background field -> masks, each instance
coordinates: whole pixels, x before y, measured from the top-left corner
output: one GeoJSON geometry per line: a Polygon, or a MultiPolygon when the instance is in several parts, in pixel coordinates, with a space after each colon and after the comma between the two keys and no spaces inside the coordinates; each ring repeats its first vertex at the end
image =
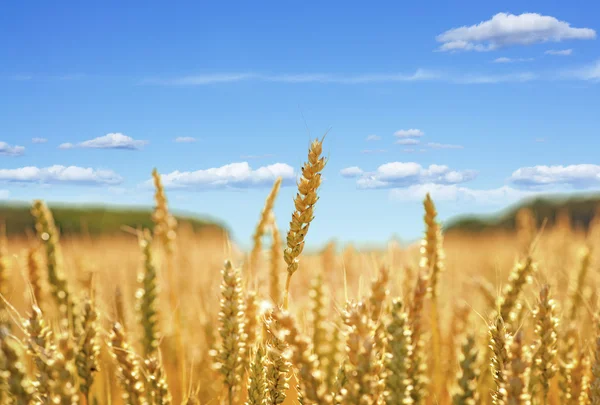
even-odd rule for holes
{"type": "MultiPolygon", "coordinates": [[[[332,242],[317,252],[304,252],[290,287],[290,310],[300,331],[305,353],[292,346],[291,357],[283,356],[297,370],[286,376],[285,404],[298,402],[297,384],[309,366],[325,392],[343,392],[341,404],[352,403],[347,391],[340,391],[340,382],[370,384],[360,403],[376,404],[377,381],[389,385],[385,359],[367,348],[377,348],[377,336],[394,321],[391,298],[403,300],[407,331],[420,336],[412,349],[421,352],[423,393],[413,401],[422,404],[491,403],[496,387],[490,366],[495,354],[489,350],[490,329],[499,309],[513,298],[507,321],[507,343],[524,331],[522,361],[527,365],[521,376],[505,364],[507,378],[526,380],[533,397],[542,404],[546,397],[538,375],[540,368],[548,371],[548,403],[588,403],[597,375],[593,372],[598,272],[594,253],[599,247],[594,215],[599,200],[576,198],[562,201],[538,200],[513,207],[494,219],[462,219],[450,222],[437,254],[437,298],[425,293],[427,244],[401,246],[395,243],[366,251],[332,242]],[[362,337],[351,320],[358,301],[369,307],[380,306],[381,313],[370,321],[360,318],[367,330],[362,337]],[[551,329],[541,332],[538,296],[544,284],[549,284],[553,301],[547,302],[551,329]],[[476,402],[460,402],[461,394],[479,392],[476,402]],[[472,352],[459,353],[466,337],[473,338],[472,352]],[[542,345],[547,344],[548,355],[536,360],[542,345]],[[529,257],[527,249],[537,236],[534,249],[529,257]],[[353,338],[362,341],[354,347],[353,338]]],[[[225,323],[222,316],[231,289],[222,275],[225,259],[240,269],[239,298],[248,306],[239,313],[246,321],[246,332],[253,336],[247,353],[254,354],[262,344],[261,310],[278,306],[281,300],[272,296],[273,272],[281,272],[280,288],[286,274],[282,248],[272,249],[272,237],[264,237],[253,269],[248,265],[252,259],[231,241],[225,226],[191,218],[180,218],[171,259],[156,237],[151,261],[157,271],[155,313],[148,315],[139,304],[150,291],[147,284],[149,262],[133,229],[159,224],[150,211],[92,210],[54,207],[53,211],[61,234],[61,271],[65,274],[72,295],[78,300],[92,290],[99,317],[96,340],[100,355],[89,399],[99,404],[137,403],[124,387],[133,382],[124,378],[123,363],[115,356],[113,323],[123,322],[132,349],[126,349],[148,393],[154,393],[149,365],[144,363],[148,320],[155,322],[161,362],[174,404],[199,399],[201,403],[252,403],[252,355],[241,354],[237,395],[229,402],[222,358],[225,323]]],[[[31,313],[33,283],[41,287],[37,301],[57,336],[65,330],[50,291],[54,288],[46,273],[49,258],[35,235],[34,222],[26,207],[3,207],[0,211],[8,235],[2,255],[2,292],[13,307],[8,307],[15,338],[28,341],[19,327],[31,313]],[[40,280],[32,280],[31,248],[35,248],[40,280]]],[[[24,368],[34,382],[36,356],[31,353],[20,358],[24,368]]],[[[393,337],[384,333],[382,351],[392,350],[393,337]]],[[[399,361],[408,367],[414,355],[409,352],[399,361]]],[[[434,229],[430,211],[424,231],[434,229]]],[[[149,404],[163,403],[149,394],[149,404]]],[[[73,370],[73,381],[82,381],[73,370]]],[[[431,231],[425,237],[431,247],[431,231]]],[[[311,389],[301,383],[300,392],[311,389]]],[[[307,398],[304,403],[319,403],[307,398]]]]}

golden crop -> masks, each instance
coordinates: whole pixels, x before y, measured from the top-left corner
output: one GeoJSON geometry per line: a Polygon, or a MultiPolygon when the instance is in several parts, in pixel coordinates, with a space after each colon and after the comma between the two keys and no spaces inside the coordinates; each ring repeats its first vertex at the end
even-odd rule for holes
{"type": "Polygon", "coordinates": [[[112,237],[61,239],[51,212],[41,200],[33,204],[37,235],[28,239],[0,240],[0,404],[129,404],[136,405],[183,404],[269,405],[284,404],[352,405],[517,404],[600,404],[600,335],[598,317],[598,271],[595,253],[599,247],[598,220],[584,233],[564,221],[549,229],[537,229],[527,210],[520,213],[517,234],[443,235],[431,197],[424,200],[424,235],[421,245],[404,247],[391,243],[383,250],[359,251],[349,246],[340,251],[332,242],[315,255],[303,251],[318,200],[321,173],[327,162],[322,156],[322,139],[310,145],[308,160],[303,168],[285,241],[281,241],[272,210],[281,181],[276,182],[259,217],[252,251],[247,254],[233,247],[224,231],[195,231],[179,225],[171,214],[158,172],[153,173],[156,190],[153,233],[147,229],[112,237]]]}

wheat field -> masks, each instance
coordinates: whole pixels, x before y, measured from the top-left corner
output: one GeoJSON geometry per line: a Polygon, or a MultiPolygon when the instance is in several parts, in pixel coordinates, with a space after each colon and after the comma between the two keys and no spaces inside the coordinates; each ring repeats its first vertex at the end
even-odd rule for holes
{"type": "Polygon", "coordinates": [[[272,208],[277,202],[280,180],[275,183],[258,218],[252,251],[240,251],[222,230],[194,231],[178,224],[171,215],[158,172],[153,173],[156,188],[153,230],[127,229],[119,237],[61,237],[45,202],[35,201],[31,207],[37,230],[28,238],[1,238],[0,260],[0,404],[214,404],[239,405],[316,404],[365,405],[384,404],[600,404],[600,334],[597,310],[599,276],[595,252],[600,248],[600,217],[585,231],[573,227],[565,216],[552,227],[537,226],[530,211],[519,212],[517,233],[500,232],[474,236],[457,233],[443,235],[432,198],[424,198],[423,240],[418,246],[402,246],[392,243],[379,250],[363,251],[330,243],[317,253],[302,252],[315,216],[322,172],[327,162],[322,156],[322,140],[315,140],[311,145],[291,211],[290,229],[276,229],[272,208]]]}

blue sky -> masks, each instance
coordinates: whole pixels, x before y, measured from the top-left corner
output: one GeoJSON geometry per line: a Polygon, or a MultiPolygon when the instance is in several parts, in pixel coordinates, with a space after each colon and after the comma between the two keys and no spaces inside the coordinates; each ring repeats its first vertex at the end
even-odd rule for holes
{"type": "Polygon", "coordinates": [[[309,142],[329,130],[324,148],[330,159],[308,239],[314,246],[334,237],[343,241],[382,242],[394,235],[410,240],[422,234],[422,197],[431,191],[443,220],[462,213],[493,212],[532,194],[594,191],[600,186],[598,159],[600,118],[600,51],[598,38],[600,6],[597,2],[489,2],[463,1],[452,6],[439,2],[379,2],[375,5],[333,1],[296,3],[179,2],[177,7],[160,2],[116,3],[5,3],[0,10],[0,199],[25,202],[38,197],[54,202],[152,205],[152,190],[146,185],[154,166],[164,175],[172,208],[217,217],[227,222],[239,243],[247,244],[275,176],[283,175],[292,186],[282,188],[275,210],[281,230],[286,230],[293,206],[293,180],[305,158],[309,142]]]}

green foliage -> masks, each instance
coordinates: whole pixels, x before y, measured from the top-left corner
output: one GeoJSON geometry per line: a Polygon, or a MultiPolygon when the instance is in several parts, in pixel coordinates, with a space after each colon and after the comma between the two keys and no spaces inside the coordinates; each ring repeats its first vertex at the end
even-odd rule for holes
{"type": "Polygon", "coordinates": [[[567,212],[574,227],[578,227],[587,230],[596,212],[600,206],[600,195],[586,196],[574,196],[566,198],[552,197],[541,197],[522,201],[502,212],[488,216],[466,216],[457,218],[448,222],[444,227],[444,232],[481,232],[493,230],[514,230],[516,222],[516,214],[522,208],[528,208],[532,210],[538,227],[547,219],[547,226],[552,227],[554,224],[558,215],[562,212],[567,212]]]}
{"type": "MultiPolygon", "coordinates": [[[[115,207],[111,208],[98,206],[82,206],[50,205],[57,227],[62,235],[73,235],[88,234],[93,236],[105,234],[113,234],[121,232],[122,227],[143,228],[152,229],[154,225],[152,221],[150,208],[123,208],[115,207]]],[[[6,230],[8,235],[21,235],[25,232],[35,232],[34,219],[30,211],[30,205],[24,204],[0,205],[0,223],[6,223],[6,230]]],[[[195,231],[207,227],[226,228],[215,221],[187,216],[176,217],[181,226],[191,226],[195,231]]]]}

